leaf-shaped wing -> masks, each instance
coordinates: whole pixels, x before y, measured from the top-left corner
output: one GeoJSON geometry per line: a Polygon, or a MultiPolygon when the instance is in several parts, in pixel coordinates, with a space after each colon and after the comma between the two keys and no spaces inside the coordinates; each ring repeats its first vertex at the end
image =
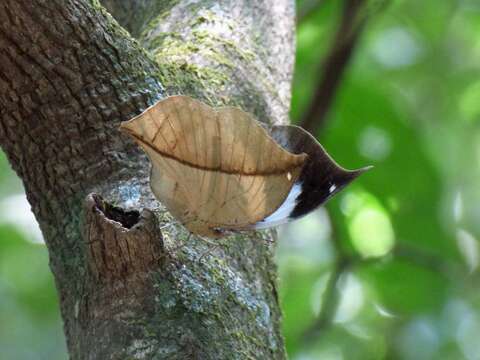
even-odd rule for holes
{"type": "Polygon", "coordinates": [[[128,122],[122,123],[121,128],[129,133],[145,150],[152,162],[151,187],[156,197],[192,232],[202,235],[213,236],[217,235],[215,229],[246,229],[275,211],[283,202],[300,173],[307,155],[303,154],[295,155],[280,147],[250,115],[238,109],[229,107],[216,110],[194,99],[184,96],[173,96],[159,102],[128,122]]]}

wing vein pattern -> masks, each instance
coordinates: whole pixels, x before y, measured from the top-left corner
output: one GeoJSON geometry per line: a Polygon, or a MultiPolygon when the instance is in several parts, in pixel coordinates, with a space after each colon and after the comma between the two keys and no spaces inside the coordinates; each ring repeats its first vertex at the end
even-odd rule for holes
{"type": "Polygon", "coordinates": [[[215,229],[241,230],[250,228],[274,212],[286,198],[302,169],[306,158],[305,154],[292,154],[278,145],[251,115],[233,107],[214,109],[198,101],[185,96],[173,96],[159,102],[135,118],[122,124],[122,129],[128,132],[146,152],[152,162],[151,185],[154,194],[192,233],[215,237],[215,229]]]}

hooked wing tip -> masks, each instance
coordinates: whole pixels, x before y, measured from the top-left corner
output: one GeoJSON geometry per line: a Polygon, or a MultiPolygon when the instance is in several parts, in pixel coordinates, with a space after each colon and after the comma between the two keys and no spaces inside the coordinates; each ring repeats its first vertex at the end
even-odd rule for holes
{"type": "Polygon", "coordinates": [[[350,183],[358,177],[364,173],[372,169],[374,167],[370,165],[358,169],[352,170],[346,170],[338,166],[336,172],[335,170],[336,175],[334,175],[335,182],[337,183],[338,187],[342,188],[350,183]]]}
{"type": "Polygon", "coordinates": [[[372,165],[368,165],[366,166],[365,166],[357,170],[358,171],[360,171],[360,173],[363,173],[368,171],[374,168],[374,166],[372,165]]]}
{"type": "Polygon", "coordinates": [[[375,167],[373,165],[369,165],[361,168],[350,171],[352,173],[353,173],[355,178],[369,171],[375,167]]]}

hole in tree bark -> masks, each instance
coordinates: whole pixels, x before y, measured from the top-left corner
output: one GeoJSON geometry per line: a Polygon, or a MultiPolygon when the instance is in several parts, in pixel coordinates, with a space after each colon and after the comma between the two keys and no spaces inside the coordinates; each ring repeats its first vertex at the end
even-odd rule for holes
{"type": "Polygon", "coordinates": [[[134,210],[130,211],[126,211],[119,207],[111,205],[98,195],[93,195],[96,205],[97,209],[103,213],[105,217],[109,219],[117,222],[121,224],[125,228],[129,229],[139,222],[140,214],[138,211],[134,210]]]}

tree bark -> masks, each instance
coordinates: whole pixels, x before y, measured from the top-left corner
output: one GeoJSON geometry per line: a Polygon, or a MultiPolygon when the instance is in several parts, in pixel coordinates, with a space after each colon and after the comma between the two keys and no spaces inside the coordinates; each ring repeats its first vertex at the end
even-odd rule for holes
{"type": "Polygon", "coordinates": [[[273,247],[268,243],[271,233],[255,233],[229,236],[221,247],[213,249],[202,240],[187,234],[152,196],[148,182],[149,164],[144,154],[125,136],[118,131],[118,122],[130,119],[162,97],[174,94],[190,95],[213,105],[226,104],[239,106],[266,123],[287,122],[294,48],[293,44],[294,10],[292,0],[185,1],[135,0],[104,0],[105,5],[121,25],[95,0],[3,0],[0,5],[0,144],[18,175],[22,178],[29,201],[42,229],[50,255],[50,265],[57,285],[69,354],[72,359],[282,359],[286,357],[280,326],[281,317],[276,290],[276,270],[272,259],[273,247]]]}

